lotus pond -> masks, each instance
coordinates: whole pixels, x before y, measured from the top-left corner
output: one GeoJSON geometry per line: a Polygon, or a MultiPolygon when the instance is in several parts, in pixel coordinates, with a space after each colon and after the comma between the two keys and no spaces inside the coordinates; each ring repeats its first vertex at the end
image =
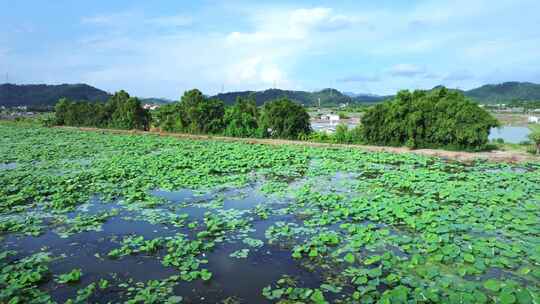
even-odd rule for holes
{"type": "Polygon", "coordinates": [[[203,140],[196,141],[150,135],[120,135],[0,123],[0,303],[400,303],[540,303],[540,163],[510,164],[479,163],[463,164],[410,154],[367,153],[355,149],[260,145],[203,140]]]}

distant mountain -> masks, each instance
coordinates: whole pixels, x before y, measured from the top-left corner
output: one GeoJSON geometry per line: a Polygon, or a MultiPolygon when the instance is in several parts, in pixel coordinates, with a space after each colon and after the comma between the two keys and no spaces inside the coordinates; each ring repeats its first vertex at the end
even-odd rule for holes
{"type": "Polygon", "coordinates": [[[528,82],[506,82],[501,84],[490,84],[482,86],[478,88],[467,91],[465,91],[465,95],[476,101],[483,103],[497,103],[508,102],[513,100],[528,101],[540,100],[540,84],[536,84],[528,82]]]}
{"type": "MultiPolygon", "coordinates": [[[[536,101],[540,100],[540,84],[536,84],[528,82],[506,82],[501,84],[490,84],[466,91],[457,89],[450,89],[450,90],[462,92],[466,96],[479,103],[506,103],[514,100],[525,101],[536,101]]],[[[369,102],[379,102],[394,96],[383,96],[367,94],[359,94],[348,92],[346,94],[358,101],[369,102]]],[[[431,89],[432,90],[443,87],[439,85],[431,89]]]]}
{"type": "Polygon", "coordinates": [[[357,102],[356,100],[344,94],[337,90],[329,88],[314,92],[274,89],[270,89],[262,91],[246,91],[221,93],[211,97],[216,98],[224,101],[225,104],[229,105],[234,103],[238,97],[244,97],[253,96],[257,104],[258,105],[262,105],[266,102],[277,98],[286,97],[290,99],[306,106],[314,106],[318,105],[320,100],[321,106],[336,106],[340,104],[351,103],[357,102]]]}
{"type": "Polygon", "coordinates": [[[0,106],[17,106],[21,105],[30,106],[53,106],[60,98],[64,97],[73,100],[100,101],[104,101],[108,99],[110,95],[106,92],[85,84],[72,84],[50,85],[26,85],[2,84],[0,87],[0,106]]]}
{"type": "Polygon", "coordinates": [[[387,99],[393,97],[390,95],[386,96],[373,94],[358,93],[348,92],[342,92],[346,95],[350,97],[357,102],[370,103],[374,103],[381,102],[387,99]]]}
{"type": "MultiPolygon", "coordinates": [[[[53,106],[62,97],[78,101],[82,100],[89,101],[105,101],[111,96],[107,92],[85,84],[39,85],[25,85],[4,84],[0,86],[0,106],[17,106],[21,105],[43,107],[53,106]]],[[[317,106],[320,102],[321,106],[334,106],[347,103],[357,104],[364,103],[377,103],[393,97],[368,94],[358,94],[349,92],[343,93],[335,89],[329,88],[314,92],[273,89],[261,91],[246,91],[222,93],[212,96],[222,100],[229,105],[234,103],[237,97],[246,97],[253,94],[257,104],[261,105],[270,100],[282,97],[286,97],[306,106],[317,106]]],[[[534,101],[540,100],[540,85],[528,82],[506,82],[501,84],[491,84],[467,91],[461,91],[468,97],[480,103],[506,103],[514,100],[525,101],[534,101]]],[[[163,98],[142,98],[141,103],[162,104],[169,103],[174,101],[163,98]]]]}

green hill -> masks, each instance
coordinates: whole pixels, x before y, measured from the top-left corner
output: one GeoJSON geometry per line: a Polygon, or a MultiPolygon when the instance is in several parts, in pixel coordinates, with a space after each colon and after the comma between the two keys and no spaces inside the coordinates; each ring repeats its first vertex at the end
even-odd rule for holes
{"type": "MultiPolygon", "coordinates": [[[[86,84],[38,85],[25,85],[3,84],[0,87],[0,106],[17,106],[21,105],[43,107],[52,107],[60,98],[64,97],[72,100],[105,101],[111,96],[106,92],[86,84]]],[[[237,97],[246,97],[253,94],[257,104],[261,105],[270,100],[282,97],[286,97],[306,106],[314,106],[319,105],[326,107],[349,103],[354,104],[380,102],[393,96],[383,96],[363,94],[343,93],[335,89],[329,88],[314,92],[274,89],[259,91],[244,91],[223,93],[212,96],[224,101],[228,105],[233,104],[237,97]]],[[[507,82],[495,85],[491,84],[463,92],[467,97],[481,103],[507,103],[514,100],[525,101],[540,100],[540,84],[525,82],[507,82]]],[[[145,103],[164,104],[172,101],[161,98],[142,98],[141,102],[145,103]]]]}
{"type": "Polygon", "coordinates": [[[529,101],[540,100],[540,84],[536,84],[528,82],[506,82],[501,84],[490,84],[482,86],[478,88],[467,91],[465,91],[465,95],[478,102],[485,103],[506,103],[514,100],[525,101],[529,101]]]}
{"type": "MultiPolygon", "coordinates": [[[[501,84],[490,84],[481,86],[481,87],[465,91],[463,90],[448,88],[451,91],[458,91],[473,100],[480,103],[508,103],[512,101],[518,101],[527,102],[540,100],[540,84],[536,84],[528,82],[506,82],[501,84]]],[[[377,97],[382,98],[379,100],[375,99],[374,102],[382,101],[382,99],[393,97],[394,96],[378,96],[368,95],[371,97],[377,97]]],[[[438,89],[442,87],[440,85],[426,91],[430,91],[438,89]]],[[[361,98],[362,95],[356,95],[355,99],[361,98]]]]}
{"type": "Polygon", "coordinates": [[[6,106],[10,107],[15,106],[54,106],[59,99],[63,97],[73,100],[100,101],[106,101],[110,95],[106,92],[85,84],[72,84],[50,85],[39,84],[37,85],[26,85],[2,84],[0,87],[0,106],[6,106]]]}
{"type": "Polygon", "coordinates": [[[255,98],[257,105],[261,105],[270,100],[282,97],[286,97],[305,106],[314,106],[318,105],[320,100],[321,106],[336,106],[340,104],[360,102],[358,100],[344,94],[337,90],[329,88],[314,92],[274,89],[270,89],[263,91],[246,91],[221,93],[211,97],[225,101],[223,102],[228,105],[235,103],[237,97],[247,97],[251,95],[255,98]]]}

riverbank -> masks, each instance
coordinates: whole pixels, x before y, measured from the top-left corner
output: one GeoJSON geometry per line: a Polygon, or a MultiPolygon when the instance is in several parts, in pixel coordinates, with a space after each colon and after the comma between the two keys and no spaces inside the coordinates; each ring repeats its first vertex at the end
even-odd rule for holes
{"type": "Polygon", "coordinates": [[[389,147],[383,146],[340,144],[311,142],[295,140],[271,139],[241,138],[218,136],[176,133],[153,131],[125,130],[92,128],[86,127],[70,127],[62,126],[57,128],[70,129],[95,132],[109,132],[113,133],[167,136],[179,138],[206,140],[215,140],[239,142],[254,144],[279,145],[301,145],[317,147],[346,148],[358,149],[364,151],[373,152],[404,153],[410,153],[441,158],[447,160],[452,160],[462,162],[471,162],[477,160],[484,160],[494,162],[506,162],[510,163],[533,162],[531,161],[540,162],[540,157],[529,154],[523,151],[503,151],[499,150],[482,152],[470,152],[452,151],[433,149],[412,149],[404,147],[389,147]]]}
{"type": "Polygon", "coordinates": [[[528,114],[511,113],[489,112],[504,126],[521,126],[526,127],[528,124],[528,114]]]}

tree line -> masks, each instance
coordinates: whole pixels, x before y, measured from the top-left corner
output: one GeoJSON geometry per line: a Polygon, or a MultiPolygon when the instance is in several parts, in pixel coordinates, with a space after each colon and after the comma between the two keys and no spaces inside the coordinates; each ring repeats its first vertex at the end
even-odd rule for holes
{"type": "Polygon", "coordinates": [[[235,103],[231,106],[225,107],[224,102],[218,99],[205,97],[197,88],[184,93],[180,102],[173,103],[162,106],[155,113],[155,125],[162,130],[172,132],[181,132],[199,134],[216,134],[236,137],[279,138],[296,139],[302,134],[309,134],[311,130],[309,115],[303,106],[297,104],[285,97],[279,98],[265,103],[261,108],[257,107],[254,96],[238,97],[235,103]]]}
{"type": "Polygon", "coordinates": [[[185,92],[180,101],[164,105],[157,109],[152,115],[148,110],[143,109],[140,100],[131,96],[125,91],[120,91],[111,96],[106,103],[76,102],[61,98],[55,107],[55,117],[54,124],[59,125],[107,128],[148,130],[153,126],[167,132],[179,132],[195,134],[210,134],[240,137],[275,138],[297,139],[303,135],[311,133],[309,115],[303,106],[295,103],[286,97],[280,98],[267,102],[261,107],[257,107],[253,96],[239,97],[233,105],[226,107],[223,101],[203,95],[201,91],[194,89],[185,92]]]}
{"type": "Polygon", "coordinates": [[[124,129],[132,129],[149,130],[151,121],[151,115],[149,111],[142,108],[141,103],[138,98],[132,97],[126,92],[122,90],[116,93],[109,98],[106,103],[96,102],[74,102],[62,97],[55,106],[55,124],[60,125],[124,129]]]}
{"type": "Polygon", "coordinates": [[[460,92],[440,88],[432,91],[400,91],[394,99],[381,103],[367,109],[360,125],[350,130],[346,125],[338,125],[334,134],[312,132],[309,115],[304,107],[285,97],[274,99],[258,107],[253,96],[239,97],[233,105],[225,106],[224,102],[216,98],[209,98],[197,89],[186,91],[178,102],[163,105],[152,113],[143,109],[139,100],[123,91],[117,92],[105,103],[72,102],[62,98],[56,106],[56,124],[61,125],[105,127],[109,128],[149,130],[151,125],[164,131],[197,134],[210,134],[237,137],[273,138],[295,139],[344,143],[364,143],[381,145],[406,146],[413,148],[426,148],[480,149],[486,147],[490,128],[497,126],[498,122],[490,114],[468,99],[460,92]]]}

